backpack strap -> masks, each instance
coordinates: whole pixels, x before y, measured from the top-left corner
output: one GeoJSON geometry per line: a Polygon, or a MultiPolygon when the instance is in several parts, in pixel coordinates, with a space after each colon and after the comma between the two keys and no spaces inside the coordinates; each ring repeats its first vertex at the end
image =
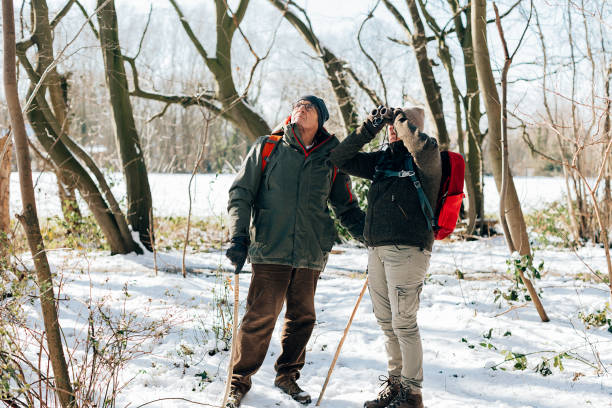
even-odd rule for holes
{"type": "MultiPolygon", "coordinates": [[[[411,180],[416,189],[417,193],[419,199],[422,212],[427,222],[428,230],[431,231],[437,227],[437,225],[435,217],[434,212],[425,194],[420,181],[418,180],[413,164],[413,158],[410,154],[406,159],[406,166],[407,170],[399,172],[400,173],[406,172],[405,173],[411,180]]],[[[397,175],[400,177],[406,177],[401,175],[397,175]]]]}
{"type": "Polygon", "coordinates": [[[405,169],[403,170],[395,171],[387,169],[382,169],[381,165],[384,160],[383,156],[380,158],[375,171],[375,178],[382,177],[409,177],[416,189],[422,212],[427,222],[428,230],[431,231],[437,228],[437,223],[435,214],[425,194],[420,181],[414,169],[413,158],[412,154],[408,154],[405,161],[405,169]]]}
{"type": "Polygon", "coordinates": [[[264,172],[270,156],[273,152],[281,139],[282,139],[283,135],[270,135],[264,145],[262,153],[262,172],[264,172]]]}

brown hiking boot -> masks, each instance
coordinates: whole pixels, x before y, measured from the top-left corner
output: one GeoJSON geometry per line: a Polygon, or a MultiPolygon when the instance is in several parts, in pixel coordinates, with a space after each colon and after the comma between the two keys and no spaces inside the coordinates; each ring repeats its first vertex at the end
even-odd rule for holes
{"type": "Polygon", "coordinates": [[[232,386],[229,394],[227,402],[224,408],[238,408],[240,405],[243,398],[245,394],[245,392],[241,391],[239,388],[232,386]]]}
{"type": "Polygon", "coordinates": [[[379,379],[383,388],[379,393],[376,399],[367,401],[364,404],[364,408],[384,408],[388,406],[390,402],[394,399],[401,389],[400,381],[399,377],[390,377],[380,376],[379,379]]]}
{"type": "Polygon", "coordinates": [[[411,389],[403,387],[398,394],[388,406],[388,408],[425,408],[423,404],[422,397],[421,393],[411,393],[411,389]]]}
{"type": "Polygon", "coordinates": [[[289,376],[276,377],[274,384],[284,392],[292,397],[296,401],[302,404],[307,405],[311,403],[311,397],[306,391],[302,390],[296,382],[293,377],[289,376]]]}

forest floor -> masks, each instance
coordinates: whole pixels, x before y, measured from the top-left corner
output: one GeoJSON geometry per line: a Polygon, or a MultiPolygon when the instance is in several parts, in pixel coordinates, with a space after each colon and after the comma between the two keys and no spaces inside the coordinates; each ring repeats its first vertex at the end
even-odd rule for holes
{"type": "MultiPolygon", "coordinates": [[[[571,251],[549,250],[536,252],[536,263],[543,261],[542,279],[536,282],[551,321],[542,324],[531,302],[496,299],[496,290],[506,294],[513,284],[505,262],[506,250],[502,239],[494,238],[475,242],[436,243],[418,317],[424,349],[424,399],[427,407],[612,407],[612,337],[608,323],[590,327],[582,316],[590,316],[593,321],[605,310],[609,292],[604,284],[594,282],[578,255],[594,269],[604,270],[603,249],[594,247],[583,248],[576,254],[571,251]],[[457,279],[460,270],[464,279],[457,279]]],[[[194,403],[219,404],[224,388],[229,353],[226,349],[233,296],[231,267],[219,249],[190,255],[186,258],[187,278],[181,276],[182,255],[179,250],[144,256],[110,256],[97,252],[54,250],[49,255],[55,272],[61,277],[60,318],[68,346],[77,360],[82,357],[91,309],[98,310],[99,342],[111,344],[114,337],[103,320],[113,321],[131,334],[123,355],[125,359],[117,383],[126,385],[117,398],[117,407],[136,407],[156,399],[170,398],[147,405],[158,407],[191,407],[194,403]]],[[[366,249],[348,246],[337,246],[319,283],[316,299],[317,323],[308,346],[307,364],[302,371],[301,386],[317,398],[336,348],[365,279],[366,249]]],[[[378,377],[386,373],[385,341],[373,315],[371,301],[366,292],[353,323],[321,405],[325,407],[359,407],[379,391],[378,377]]],[[[264,365],[254,377],[254,386],[244,399],[243,407],[300,407],[273,386],[275,356],[279,356],[282,311],[264,365]]],[[[251,274],[240,274],[240,316],[243,312],[251,274]]],[[[26,306],[31,327],[43,326],[37,303],[26,306]]]]}
{"type": "MultiPolygon", "coordinates": [[[[480,407],[598,407],[612,407],[612,334],[604,250],[591,244],[576,250],[540,246],[535,253],[535,266],[543,262],[540,279],[535,282],[551,322],[542,323],[532,303],[525,301],[519,288],[517,300],[508,300],[515,284],[507,262],[509,255],[502,237],[472,241],[436,242],[418,316],[424,351],[424,398],[427,408],[480,407]]],[[[71,375],[83,381],[91,377],[93,349],[97,352],[99,376],[92,388],[100,394],[108,384],[118,390],[116,407],[186,407],[219,405],[224,389],[229,352],[234,282],[231,267],[224,256],[222,217],[222,193],[213,193],[227,189],[227,180],[223,179],[223,189],[214,186],[218,177],[200,184],[198,217],[207,212],[217,221],[194,221],[193,244],[185,257],[186,277],[182,277],[181,222],[186,210],[177,195],[155,211],[167,217],[159,231],[167,241],[157,254],[109,256],[107,251],[96,250],[85,244],[78,250],[55,245],[48,253],[60,296],[60,320],[71,361],[71,375]],[[102,377],[104,368],[115,367],[114,382],[102,377]]],[[[324,382],[332,358],[365,279],[366,248],[348,245],[335,246],[318,286],[316,297],[317,322],[307,349],[307,362],[299,382],[313,397],[313,406],[324,382]]],[[[359,407],[379,391],[379,376],[387,374],[384,339],[373,315],[370,296],[365,293],[320,406],[325,407],[359,407]]],[[[301,407],[273,386],[275,358],[279,355],[282,311],[263,366],[253,378],[253,387],[242,402],[244,408],[301,407]]],[[[29,328],[35,333],[43,328],[39,304],[34,300],[20,304],[29,328]]],[[[239,282],[240,317],[243,313],[251,275],[247,264],[239,282]]],[[[38,344],[22,332],[25,357],[40,365],[38,344]]],[[[58,215],[52,200],[42,199],[43,217],[58,215]]],[[[18,256],[24,267],[32,264],[24,252],[18,256]]],[[[38,194],[52,194],[41,181],[38,194]]],[[[154,192],[161,184],[154,176],[152,183],[154,192]]],[[[178,188],[186,188],[186,175],[178,188]]],[[[4,307],[14,300],[2,299],[4,307]]],[[[546,182],[536,180],[537,185],[547,186],[546,182]]]]}

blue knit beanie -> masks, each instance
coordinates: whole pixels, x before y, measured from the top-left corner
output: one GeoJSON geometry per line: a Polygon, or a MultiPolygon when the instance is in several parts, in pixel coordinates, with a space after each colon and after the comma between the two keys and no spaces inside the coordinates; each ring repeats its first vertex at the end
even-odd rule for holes
{"type": "Polygon", "coordinates": [[[325,121],[329,120],[329,113],[325,103],[322,99],[317,97],[313,95],[307,95],[299,98],[298,97],[298,101],[305,100],[313,104],[317,110],[318,114],[318,128],[320,131],[325,121]]]}

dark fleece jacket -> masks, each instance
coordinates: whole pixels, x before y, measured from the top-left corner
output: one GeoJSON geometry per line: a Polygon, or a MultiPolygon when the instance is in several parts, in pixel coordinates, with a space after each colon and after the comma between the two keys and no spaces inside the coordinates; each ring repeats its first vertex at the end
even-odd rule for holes
{"type": "Polygon", "coordinates": [[[408,122],[397,116],[394,126],[402,141],[396,142],[379,151],[370,153],[360,152],[361,148],[373,139],[373,135],[363,126],[352,133],[331,152],[330,159],[339,169],[351,175],[372,180],[373,182],[368,193],[368,206],[365,223],[364,236],[367,246],[398,245],[408,245],[431,250],[433,245],[434,237],[433,231],[429,231],[426,220],[422,212],[416,189],[409,177],[396,177],[374,178],[376,165],[393,170],[403,170],[406,156],[410,152],[413,156],[417,173],[427,197],[433,207],[435,207],[441,176],[441,163],[437,140],[422,133],[415,134],[409,130],[408,122]]]}

